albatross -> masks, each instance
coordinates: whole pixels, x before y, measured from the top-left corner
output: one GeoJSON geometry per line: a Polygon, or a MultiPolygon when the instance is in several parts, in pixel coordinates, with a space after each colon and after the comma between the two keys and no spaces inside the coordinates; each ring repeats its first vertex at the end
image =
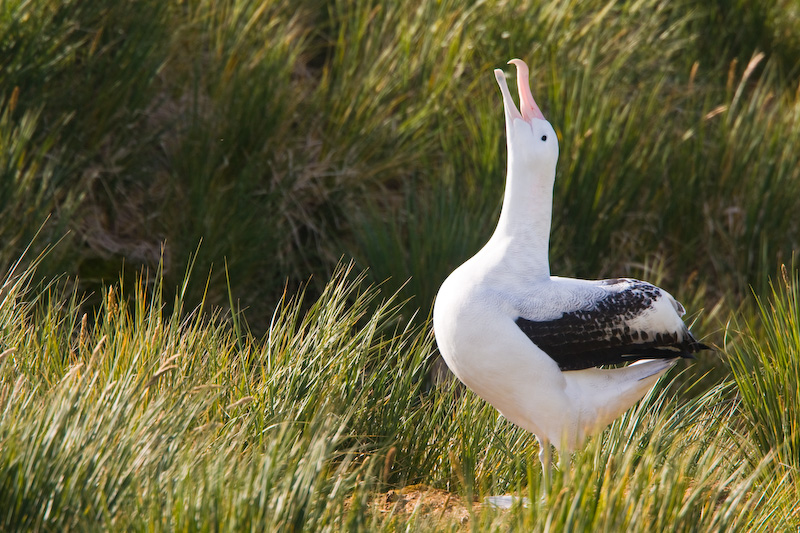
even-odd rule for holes
{"type": "Polygon", "coordinates": [[[486,245],[445,279],[435,299],[433,320],[435,336],[442,357],[456,377],[510,421],[536,436],[546,487],[551,466],[551,443],[559,448],[559,465],[566,474],[561,462],[591,434],[605,427],[636,403],[679,358],[692,358],[693,353],[708,348],[694,338],[681,318],[686,310],[668,292],[647,282],[631,279],[588,280],[551,276],[548,253],[556,165],[559,151],[557,135],[532,96],[527,65],[518,58],[508,62],[516,66],[520,106],[517,110],[502,70],[493,71],[502,95],[506,128],[508,165],[502,209],[496,229],[486,245]]]}

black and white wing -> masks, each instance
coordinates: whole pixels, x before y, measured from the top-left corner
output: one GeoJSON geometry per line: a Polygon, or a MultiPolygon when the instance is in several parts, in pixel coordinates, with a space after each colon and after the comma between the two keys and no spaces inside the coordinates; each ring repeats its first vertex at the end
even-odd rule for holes
{"type": "Polygon", "coordinates": [[[595,287],[601,286],[606,290],[592,292],[592,297],[576,310],[565,312],[558,318],[547,320],[533,320],[520,316],[515,321],[518,326],[533,343],[555,360],[561,370],[579,370],[587,368],[631,362],[639,359],[672,358],[680,357],[693,358],[692,354],[708,347],[696,340],[680,318],[684,313],[683,307],[666,292],[651,284],[631,279],[614,279],[596,282],[595,287]]]}

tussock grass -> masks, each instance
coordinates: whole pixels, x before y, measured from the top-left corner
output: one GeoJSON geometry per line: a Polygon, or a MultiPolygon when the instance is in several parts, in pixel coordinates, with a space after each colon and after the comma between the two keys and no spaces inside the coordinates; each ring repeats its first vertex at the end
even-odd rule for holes
{"type": "Polygon", "coordinates": [[[746,425],[743,431],[750,433],[761,454],[774,453],[780,466],[778,470],[791,478],[796,488],[800,471],[800,422],[797,417],[800,398],[800,386],[798,382],[800,359],[800,301],[798,290],[800,283],[797,271],[793,271],[790,278],[784,268],[782,279],[772,286],[772,295],[766,299],[757,298],[759,314],[741,325],[736,322],[734,327],[746,328],[745,342],[733,343],[729,361],[741,398],[746,425]]]}
{"type": "MultiPolygon", "coordinates": [[[[502,512],[485,506],[471,509],[470,527],[489,528],[628,530],[772,530],[798,526],[795,474],[790,437],[774,431],[780,421],[758,410],[755,400],[781,386],[773,380],[755,381],[761,389],[749,396],[733,363],[736,384],[729,379],[698,394],[684,388],[659,388],[573,456],[569,479],[561,471],[542,500],[542,481],[534,438],[500,418],[492,408],[454,383],[431,388],[427,371],[435,352],[428,319],[408,315],[395,297],[386,299],[349,266],[339,268],[318,299],[305,303],[302,291],[277,305],[266,337],[254,338],[240,318],[185,310],[180,292],[170,312],[165,311],[161,286],[148,287],[141,276],[128,297],[109,287],[95,316],[84,315],[73,290],[58,282],[36,288],[32,271],[17,271],[4,282],[0,309],[3,331],[0,364],[0,498],[6,503],[0,516],[4,529],[261,529],[355,530],[463,527],[442,514],[386,515],[370,505],[376,492],[420,482],[459,493],[466,502],[508,492],[531,498],[532,505],[502,512]],[[783,435],[779,443],[763,436],[783,435]]],[[[768,376],[773,362],[759,361],[758,368],[768,376]]],[[[741,347],[755,340],[745,332],[741,347]]]]}
{"type": "Polygon", "coordinates": [[[386,280],[425,311],[445,275],[486,240],[498,213],[504,174],[502,113],[490,70],[515,55],[530,62],[534,93],[562,137],[554,213],[553,268],[559,274],[592,277],[642,273],[638,266],[660,256],[665,280],[674,287],[696,272],[689,294],[705,284],[710,297],[744,299],[751,284],[762,294],[765,280],[795,249],[797,198],[797,90],[800,68],[795,37],[799,17],[791,2],[635,2],[409,2],[402,4],[344,0],[270,1],[255,5],[237,0],[174,5],[149,0],[130,3],[11,2],[0,24],[3,124],[8,172],[21,176],[4,182],[3,205],[25,223],[4,225],[3,265],[11,264],[50,213],[44,235],[60,238],[69,229],[65,249],[49,255],[39,269],[47,279],[66,271],[79,275],[81,286],[98,294],[103,282],[114,283],[123,264],[155,272],[162,257],[166,284],[176,289],[200,240],[197,266],[212,273],[208,289],[189,289],[190,301],[226,304],[228,282],[260,332],[286,283],[296,291],[312,272],[321,278],[309,288],[317,295],[345,250],[371,268],[373,282],[386,280]]]}
{"type": "Polygon", "coordinates": [[[798,247],[800,108],[800,16],[793,2],[600,2],[383,2],[367,0],[132,2],[4,2],[0,23],[0,414],[0,502],[3,529],[276,529],[767,530],[797,529],[797,280],[794,272],[768,280],[798,247]],[[490,71],[515,56],[531,64],[533,92],[561,139],[552,242],[552,273],[588,277],[631,275],[658,282],[686,304],[698,335],[721,348],[673,378],[574,456],[570,482],[558,477],[543,501],[534,441],[458,385],[429,382],[436,348],[426,316],[441,280],[488,239],[499,211],[505,163],[501,103],[490,71]],[[436,513],[386,514],[370,504],[380,492],[418,482],[457,493],[463,501],[506,492],[531,496],[536,503],[507,512],[472,507],[468,525],[436,513]],[[358,268],[341,266],[342,255],[354,257],[358,268]]]}

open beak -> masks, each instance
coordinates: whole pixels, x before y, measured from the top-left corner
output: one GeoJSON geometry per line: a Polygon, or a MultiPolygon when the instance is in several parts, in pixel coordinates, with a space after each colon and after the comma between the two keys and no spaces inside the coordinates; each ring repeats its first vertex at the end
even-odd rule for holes
{"type": "Polygon", "coordinates": [[[546,120],[543,114],[533,98],[529,83],[529,69],[525,62],[519,59],[512,59],[507,63],[514,64],[517,68],[517,81],[520,104],[520,109],[518,110],[512,98],[506,81],[504,72],[500,69],[495,69],[494,73],[502,94],[507,118],[512,119],[517,118],[522,119],[529,123],[534,118],[542,120],[546,120]]]}

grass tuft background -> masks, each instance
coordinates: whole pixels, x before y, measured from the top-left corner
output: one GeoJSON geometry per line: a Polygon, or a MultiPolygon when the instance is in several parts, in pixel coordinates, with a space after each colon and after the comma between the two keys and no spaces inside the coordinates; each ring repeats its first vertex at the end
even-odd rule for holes
{"type": "Polygon", "coordinates": [[[748,1],[382,2],[377,0],[65,1],[4,1],[0,15],[0,490],[2,529],[373,529],[756,530],[798,529],[798,356],[798,276],[793,256],[800,247],[800,10],[793,0],[748,1]],[[533,440],[460,387],[431,384],[430,368],[437,355],[427,316],[441,280],[487,240],[499,213],[506,164],[501,102],[491,71],[514,56],[529,62],[533,94],[559,134],[561,152],[555,190],[551,258],[553,274],[584,277],[635,276],[659,283],[687,305],[696,334],[719,348],[676,375],[574,456],[572,481],[562,487],[559,475],[543,502],[506,512],[470,506],[467,526],[444,512],[381,513],[374,495],[415,483],[447,490],[462,501],[508,491],[538,496],[541,482],[533,440]]]}

